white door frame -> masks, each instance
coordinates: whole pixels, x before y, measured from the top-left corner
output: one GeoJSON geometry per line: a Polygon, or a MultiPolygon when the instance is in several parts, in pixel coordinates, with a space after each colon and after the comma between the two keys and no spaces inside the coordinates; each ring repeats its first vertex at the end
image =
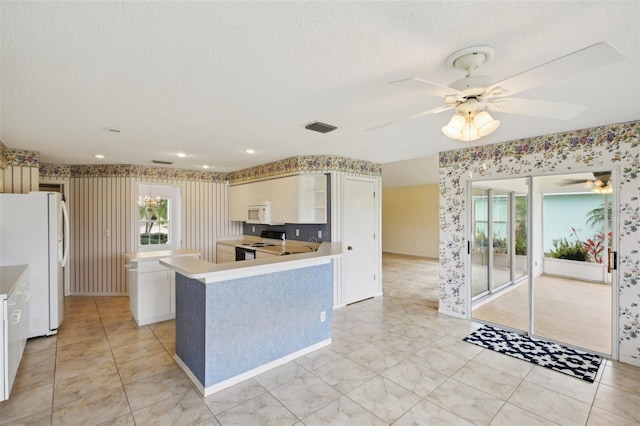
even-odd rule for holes
{"type": "MultiPolygon", "coordinates": [[[[612,252],[619,253],[620,230],[619,225],[619,201],[620,185],[619,181],[620,171],[619,166],[610,165],[596,168],[557,170],[547,173],[528,174],[520,177],[529,178],[530,185],[528,196],[530,210],[533,206],[532,195],[536,177],[569,174],[585,173],[604,170],[611,171],[611,179],[614,184],[614,188],[611,195],[612,211],[612,223],[611,230],[613,237],[611,241],[612,247],[612,252]]],[[[611,359],[619,360],[619,317],[618,313],[619,305],[619,276],[618,272],[620,262],[618,258],[616,268],[612,268],[611,293],[611,359]]],[[[543,250],[539,247],[533,247],[535,238],[533,234],[533,213],[528,214],[528,234],[529,248],[528,252],[529,294],[529,332],[533,329],[532,282],[535,273],[534,262],[543,260],[538,258],[538,254],[533,255],[534,250],[543,250]]],[[[503,176],[493,176],[488,178],[468,179],[466,183],[466,204],[465,208],[467,241],[471,241],[472,226],[471,189],[473,182],[480,181],[502,180],[514,178],[516,176],[507,175],[503,176]]],[[[465,257],[466,307],[467,319],[474,320],[472,313],[472,286],[471,273],[472,269],[471,254],[467,253],[465,257]]],[[[541,336],[532,334],[535,338],[541,336]]]]}

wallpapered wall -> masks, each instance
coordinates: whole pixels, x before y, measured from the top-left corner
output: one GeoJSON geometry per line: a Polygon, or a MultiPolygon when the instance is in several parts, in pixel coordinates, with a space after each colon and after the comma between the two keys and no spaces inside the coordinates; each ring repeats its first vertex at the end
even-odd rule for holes
{"type": "Polygon", "coordinates": [[[618,347],[620,361],[640,366],[640,234],[640,121],[635,121],[559,134],[543,136],[504,143],[441,153],[439,161],[440,189],[440,312],[467,318],[471,306],[468,298],[466,270],[467,212],[467,197],[466,190],[469,170],[475,176],[500,177],[536,175],[550,172],[561,173],[603,166],[619,170],[617,211],[619,216],[619,271],[618,275],[619,325],[618,347]]]}
{"type": "Polygon", "coordinates": [[[123,295],[128,293],[128,279],[124,266],[124,254],[137,250],[130,225],[136,221],[137,208],[134,204],[135,184],[140,182],[181,187],[183,210],[182,215],[183,247],[199,250],[205,260],[215,262],[215,248],[219,236],[242,234],[242,223],[229,221],[228,188],[226,181],[236,179],[245,182],[270,178],[281,175],[290,175],[300,171],[331,171],[342,170],[367,174],[380,174],[381,168],[378,164],[332,156],[307,156],[292,158],[227,174],[223,173],[130,165],[64,165],[40,164],[40,177],[43,181],[65,183],[70,212],[72,245],[70,268],[72,294],[101,295],[123,295]]]}
{"type": "Polygon", "coordinates": [[[0,192],[9,193],[25,193],[38,190],[39,175],[38,170],[38,153],[34,151],[6,149],[8,148],[0,141],[0,192]]]}

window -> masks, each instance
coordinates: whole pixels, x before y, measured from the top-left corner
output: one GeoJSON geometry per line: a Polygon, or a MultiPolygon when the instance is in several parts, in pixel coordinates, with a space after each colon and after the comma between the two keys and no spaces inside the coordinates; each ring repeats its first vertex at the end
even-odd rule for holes
{"type": "Polygon", "coordinates": [[[138,206],[139,212],[138,225],[138,243],[141,250],[166,249],[180,248],[180,225],[179,221],[180,201],[180,189],[176,187],[138,184],[138,206]]]}

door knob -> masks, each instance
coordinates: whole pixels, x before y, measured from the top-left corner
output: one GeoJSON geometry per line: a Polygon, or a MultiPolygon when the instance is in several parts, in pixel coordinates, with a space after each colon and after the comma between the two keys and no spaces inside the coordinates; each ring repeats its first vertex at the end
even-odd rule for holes
{"type": "Polygon", "coordinates": [[[351,250],[354,248],[352,246],[348,246],[347,249],[347,250],[351,250]]]}

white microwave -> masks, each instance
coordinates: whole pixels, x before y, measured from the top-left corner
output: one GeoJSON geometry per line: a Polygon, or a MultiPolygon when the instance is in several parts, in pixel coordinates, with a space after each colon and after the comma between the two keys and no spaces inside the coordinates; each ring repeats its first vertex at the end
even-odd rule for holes
{"type": "Polygon", "coordinates": [[[269,202],[266,202],[262,204],[249,205],[247,212],[247,219],[246,223],[255,224],[270,224],[270,206],[269,202]]]}

